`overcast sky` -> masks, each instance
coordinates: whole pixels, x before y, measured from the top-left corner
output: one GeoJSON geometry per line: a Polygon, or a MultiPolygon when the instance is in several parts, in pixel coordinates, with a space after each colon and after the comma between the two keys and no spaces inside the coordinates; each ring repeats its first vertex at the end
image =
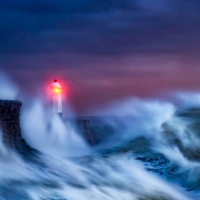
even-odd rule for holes
{"type": "Polygon", "coordinates": [[[25,93],[34,95],[41,92],[55,78],[66,84],[69,90],[68,96],[77,111],[81,112],[93,107],[115,100],[131,96],[148,97],[165,91],[184,90],[200,90],[200,0],[194,0],[71,0],[0,0],[0,67],[11,76],[25,93]]]}

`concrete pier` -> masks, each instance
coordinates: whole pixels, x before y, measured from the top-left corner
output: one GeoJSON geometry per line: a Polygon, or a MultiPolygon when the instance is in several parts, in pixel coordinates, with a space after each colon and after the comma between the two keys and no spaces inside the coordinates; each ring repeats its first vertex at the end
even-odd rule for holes
{"type": "Polygon", "coordinates": [[[83,135],[83,136],[90,145],[95,145],[95,141],[90,128],[90,120],[88,119],[76,119],[76,123],[80,131],[83,135]]]}
{"type": "MultiPolygon", "coordinates": [[[[4,100],[0,100],[0,129],[2,132],[2,138],[4,143],[8,146],[20,151],[31,151],[32,149],[26,142],[22,137],[21,133],[20,122],[20,109],[22,105],[23,104],[19,101],[4,100]]],[[[83,136],[90,145],[95,145],[95,141],[90,128],[90,120],[88,119],[81,119],[77,118],[72,120],[76,125],[83,136]]]]}

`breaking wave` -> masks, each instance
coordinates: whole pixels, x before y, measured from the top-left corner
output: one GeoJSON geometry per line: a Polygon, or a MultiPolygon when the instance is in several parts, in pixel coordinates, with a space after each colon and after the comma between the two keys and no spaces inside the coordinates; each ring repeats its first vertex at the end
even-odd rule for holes
{"type": "MultiPolygon", "coordinates": [[[[63,122],[59,117],[50,115],[41,101],[37,101],[27,108],[23,110],[21,118],[22,135],[30,145],[42,153],[25,155],[16,152],[6,146],[0,140],[0,200],[45,200],[114,200],[179,200],[200,199],[200,105],[199,94],[194,94],[180,93],[175,97],[177,101],[151,100],[144,100],[132,98],[122,102],[115,103],[99,111],[92,112],[101,117],[94,118],[100,123],[99,128],[104,130],[100,140],[96,146],[89,146],[77,127],[69,121],[63,122]]],[[[4,98],[16,98],[8,95],[4,98]]]]}

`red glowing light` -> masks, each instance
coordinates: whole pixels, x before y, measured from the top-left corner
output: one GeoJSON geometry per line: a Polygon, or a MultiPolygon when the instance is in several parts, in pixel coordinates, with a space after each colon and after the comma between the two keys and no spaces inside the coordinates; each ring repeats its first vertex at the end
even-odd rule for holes
{"type": "Polygon", "coordinates": [[[56,81],[58,80],[54,80],[54,83],[52,85],[52,94],[55,95],[61,95],[62,94],[62,90],[60,84],[56,81]]]}
{"type": "Polygon", "coordinates": [[[53,87],[53,94],[60,95],[62,92],[61,88],[53,87]]]}

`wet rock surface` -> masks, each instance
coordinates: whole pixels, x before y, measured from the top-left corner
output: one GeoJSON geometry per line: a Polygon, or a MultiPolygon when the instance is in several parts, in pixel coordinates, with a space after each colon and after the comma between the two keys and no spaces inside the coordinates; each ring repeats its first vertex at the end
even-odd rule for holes
{"type": "Polygon", "coordinates": [[[21,139],[20,121],[19,119],[20,115],[20,108],[22,104],[20,101],[12,101],[0,100],[0,127],[2,130],[3,142],[8,145],[15,148],[18,148],[18,145],[22,138],[21,139]]]}
{"type": "Polygon", "coordinates": [[[2,131],[2,137],[3,141],[7,146],[16,150],[21,154],[27,156],[34,156],[39,153],[38,151],[29,146],[23,138],[22,139],[20,124],[20,109],[22,105],[23,104],[19,101],[4,100],[0,100],[0,128],[2,131]]]}

